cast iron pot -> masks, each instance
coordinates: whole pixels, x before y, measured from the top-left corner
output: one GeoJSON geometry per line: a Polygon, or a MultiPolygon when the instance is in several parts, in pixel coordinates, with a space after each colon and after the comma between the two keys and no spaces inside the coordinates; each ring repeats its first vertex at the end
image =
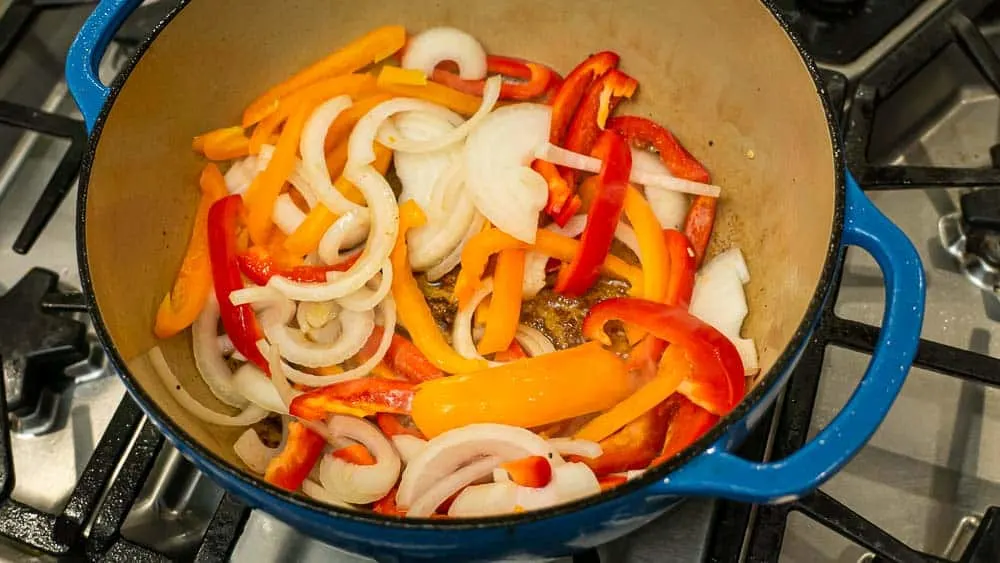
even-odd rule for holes
{"type": "Polygon", "coordinates": [[[450,560],[522,555],[554,556],[603,543],[637,529],[691,495],[718,496],[750,502],[786,502],[812,490],[842,467],[876,430],[900,390],[914,354],[922,321],[924,280],[918,256],[908,239],[868,201],[844,169],[832,118],[815,67],[768,4],[754,1],[535,0],[402,2],[184,0],[153,32],[111,87],[101,84],[95,69],[114,32],[140,0],[102,0],[68,53],[67,79],[92,134],[80,181],[78,242],[82,281],[100,338],[130,393],[174,445],[203,471],[241,499],[328,543],[381,558],[444,557],[450,560]],[[189,334],[158,343],[151,332],[156,305],[175,277],[189,235],[198,196],[196,178],[202,163],[189,147],[193,135],[237,122],[243,108],[263,89],[373,27],[398,22],[415,31],[434,25],[452,25],[472,33],[492,52],[539,60],[565,72],[587,54],[608,48],[620,52],[626,70],[641,81],[641,94],[627,112],[653,116],[670,127],[724,188],[712,251],[737,245],[744,251],[752,273],[746,331],[758,344],[763,372],[742,403],[707,435],[671,461],[612,491],[542,511],[473,520],[401,520],[326,506],[270,486],[242,466],[230,447],[239,431],[204,424],[177,406],[145,361],[145,352],[159,343],[176,374],[200,401],[219,408],[193,367],[189,334]],[[752,463],[731,454],[783,388],[816,323],[834,278],[837,255],[849,244],[871,253],[885,274],[886,306],[877,348],[861,383],[840,414],[801,450],[780,462],[752,463]]]}

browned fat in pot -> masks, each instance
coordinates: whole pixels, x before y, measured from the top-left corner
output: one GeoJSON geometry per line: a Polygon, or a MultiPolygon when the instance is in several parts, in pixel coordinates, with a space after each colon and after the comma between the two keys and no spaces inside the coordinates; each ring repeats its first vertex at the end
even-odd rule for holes
{"type": "MultiPolygon", "coordinates": [[[[411,32],[438,25],[455,25],[479,38],[489,52],[538,60],[564,73],[587,54],[611,48],[621,55],[624,69],[640,81],[638,95],[618,111],[652,118],[666,125],[707,168],[723,191],[712,253],[736,244],[744,251],[753,278],[747,288],[750,312],[743,332],[758,343],[762,370],[766,374],[799,327],[818,284],[831,237],[836,191],[836,166],[828,125],[815,85],[790,39],[762,3],[749,0],[644,2],[640,0],[506,1],[364,2],[309,0],[292,3],[238,0],[191,1],[160,34],[128,78],[109,113],[97,143],[85,206],[87,263],[100,315],[115,348],[127,361],[139,357],[154,345],[161,344],[168,362],[197,399],[222,411],[195,372],[188,333],[159,344],[151,333],[156,305],[171,285],[184,253],[198,197],[196,179],[203,163],[189,148],[193,135],[238,122],[242,109],[263,90],[346,42],[381,24],[404,24],[411,32]]],[[[136,383],[169,418],[206,448],[237,464],[230,446],[240,431],[203,424],[176,405],[142,359],[129,362],[136,383]]]]}

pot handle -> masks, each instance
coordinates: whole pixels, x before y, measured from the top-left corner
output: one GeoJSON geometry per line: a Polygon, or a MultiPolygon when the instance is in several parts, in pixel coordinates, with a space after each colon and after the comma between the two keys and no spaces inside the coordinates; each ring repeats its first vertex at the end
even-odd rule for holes
{"type": "Polygon", "coordinates": [[[68,88],[81,111],[88,132],[92,130],[111,90],[101,81],[98,70],[102,58],[110,42],[117,31],[142,0],[101,0],[95,9],[87,19],[68,50],[65,73],[68,88]]]}
{"type": "Polygon", "coordinates": [[[655,493],[673,495],[716,496],[744,502],[771,503],[792,501],[815,489],[845,465],[871,437],[883,420],[902,387],[918,345],[923,316],[925,293],[924,273],[918,254],[909,239],[868,200],[851,175],[846,173],[846,216],[842,244],[857,246],[872,254],[883,272],[886,290],[886,303],[882,326],[872,359],[859,385],[839,414],[817,435],[796,452],[781,460],[759,463],[740,458],[727,451],[724,438],[652,487],[655,493]]]}

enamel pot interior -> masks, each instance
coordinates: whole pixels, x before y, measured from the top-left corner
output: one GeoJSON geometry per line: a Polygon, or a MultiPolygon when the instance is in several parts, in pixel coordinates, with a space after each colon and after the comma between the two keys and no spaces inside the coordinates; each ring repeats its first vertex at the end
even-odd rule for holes
{"type": "Polygon", "coordinates": [[[203,162],[190,148],[193,135],[238,122],[243,108],[268,86],[376,26],[400,23],[412,32],[436,25],[451,25],[471,32],[490,52],[539,60],[564,73],[587,54],[611,48],[621,54],[624,70],[641,81],[637,100],[623,104],[619,112],[652,117],[669,127],[724,188],[711,252],[739,245],[748,260],[752,279],[747,289],[750,311],[743,333],[757,341],[762,367],[757,385],[765,385],[781,370],[787,348],[800,343],[815,294],[822,291],[825,264],[834,241],[838,175],[826,113],[815,83],[797,49],[765,5],[752,1],[710,2],[621,0],[613,3],[594,0],[470,2],[464,0],[353,2],[323,0],[284,2],[217,0],[190,2],[164,27],[139,60],[104,116],[86,186],[82,234],[84,274],[96,304],[95,315],[103,337],[149,406],[204,450],[240,469],[231,445],[242,430],[202,424],[174,402],[142,356],[157,343],[187,390],[203,403],[223,411],[196,374],[189,333],[158,343],[151,332],[157,304],[170,288],[185,249],[199,195],[196,181],[203,162]]]}

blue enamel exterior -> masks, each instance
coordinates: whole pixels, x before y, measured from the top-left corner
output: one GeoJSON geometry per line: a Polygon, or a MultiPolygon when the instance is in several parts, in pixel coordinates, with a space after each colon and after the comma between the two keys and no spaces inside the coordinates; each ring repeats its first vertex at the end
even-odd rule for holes
{"type": "MultiPolygon", "coordinates": [[[[793,499],[819,486],[849,461],[878,428],[900,390],[916,350],[923,316],[925,281],[919,257],[911,242],[869,202],[852,177],[847,173],[845,220],[841,244],[858,246],[872,255],[883,270],[886,287],[886,305],[880,337],[872,360],[858,388],[838,416],[799,452],[773,463],[751,463],[729,453],[739,445],[783,389],[803,348],[799,349],[757,403],[706,450],[660,480],[599,502],[584,504],[577,510],[506,524],[461,525],[391,524],[384,520],[359,518],[284,495],[212,460],[165,421],[130,377],[122,377],[129,391],[163,433],[197,467],[248,504],[263,509],[304,532],[345,549],[381,559],[442,558],[449,560],[482,560],[521,555],[556,556],[607,542],[630,532],[669,510],[686,496],[716,496],[751,502],[778,502],[793,499]]],[[[67,82],[85,118],[88,130],[93,130],[110,91],[97,77],[96,67],[114,32],[141,0],[102,0],[70,48],[67,64],[67,82]]]]}

